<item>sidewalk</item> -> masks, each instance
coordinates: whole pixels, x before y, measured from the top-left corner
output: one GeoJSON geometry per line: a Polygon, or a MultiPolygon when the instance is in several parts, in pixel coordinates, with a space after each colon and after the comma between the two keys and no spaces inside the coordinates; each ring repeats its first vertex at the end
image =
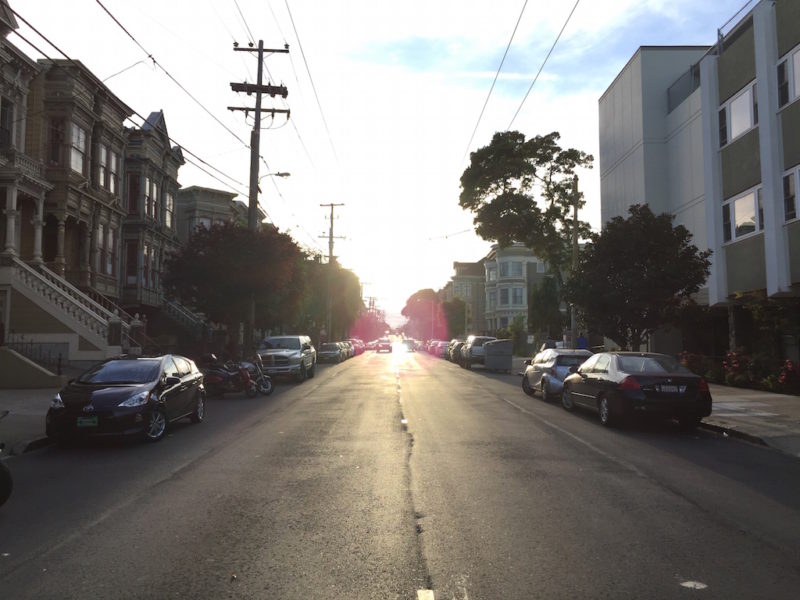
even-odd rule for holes
{"type": "MultiPolygon", "coordinates": [[[[713,401],[712,415],[703,420],[701,427],[770,447],[800,458],[800,397],[710,384],[713,401]]],[[[3,455],[18,454],[38,448],[46,444],[45,429],[45,416],[51,401],[58,389],[30,389],[14,390],[0,389],[0,414],[7,410],[9,414],[0,421],[0,442],[5,444],[3,455]]],[[[512,372],[515,378],[522,371],[523,363],[515,358],[512,372]]]]}

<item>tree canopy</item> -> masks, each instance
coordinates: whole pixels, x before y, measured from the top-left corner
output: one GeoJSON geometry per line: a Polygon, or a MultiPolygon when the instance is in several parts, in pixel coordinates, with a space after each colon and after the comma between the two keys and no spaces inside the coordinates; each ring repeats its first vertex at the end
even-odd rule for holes
{"type": "MultiPolygon", "coordinates": [[[[584,204],[582,194],[578,193],[575,199],[573,177],[578,168],[592,168],[593,156],[575,149],[563,149],[557,144],[561,134],[555,132],[525,140],[525,135],[517,131],[496,132],[490,144],[470,154],[470,164],[461,176],[460,207],[472,211],[477,233],[486,240],[495,240],[505,247],[516,241],[522,242],[539,257],[547,261],[560,286],[563,280],[563,271],[571,257],[570,245],[574,222],[572,213],[573,205],[577,201],[579,208],[584,204]]],[[[585,240],[591,230],[586,222],[577,222],[579,236],[585,240]]]]}
{"type": "Polygon", "coordinates": [[[629,218],[616,217],[608,222],[600,234],[594,234],[581,253],[577,270],[567,285],[566,298],[578,307],[590,329],[613,340],[623,348],[638,349],[645,337],[660,327],[674,322],[681,306],[690,300],[691,295],[698,291],[708,277],[711,250],[700,251],[691,243],[692,235],[684,226],[672,226],[674,216],[668,214],[654,215],[647,205],[634,205],[629,208],[629,218]]]}

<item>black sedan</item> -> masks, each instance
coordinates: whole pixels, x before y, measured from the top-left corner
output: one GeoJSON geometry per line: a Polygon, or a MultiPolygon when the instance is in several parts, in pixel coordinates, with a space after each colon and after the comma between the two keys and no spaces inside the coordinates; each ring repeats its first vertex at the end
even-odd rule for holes
{"type": "Polygon", "coordinates": [[[189,418],[196,424],[204,419],[205,397],[202,374],[193,361],[179,355],[166,355],[152,358],[115,358],[106,360],[94,366],[64,387],[52,400],[46,418],[46,434],[56,440],[80,437],[124,436],[139,436],[148,441],[154,442],[163,438],[169,423],[182,418],[189,418]]]}
{"type": "Polygon", "coordinates": [[[712,401],[708,385],[703,378],[691,372],[673,357],[654,353],[608,352],[593,355],[564,380],[562,404],[565,409],[571,410],[576,406],[592,409],[599,414],[600,422],[606,426],[614,425],[626,417],[638,414],[677,419],[684,428],[692,429],[698,426],[702,418],[711,414],[712,401]]]}

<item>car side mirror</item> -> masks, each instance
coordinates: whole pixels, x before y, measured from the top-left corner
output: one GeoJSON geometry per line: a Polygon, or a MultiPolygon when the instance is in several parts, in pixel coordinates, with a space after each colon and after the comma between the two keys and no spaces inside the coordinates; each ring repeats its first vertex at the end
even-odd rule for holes
{"type": "Polygon", "coordinates": [[[527,359],[524,361],[524,365],[529,366],[530,366],[532,362],[531,359],[527,359]]]}
{"type": "Polygon", "coordinates": [[[172,376],[167,376],[165,380],[165,384],[170,387],[181,384],[181,379],[180,377],[172,376]]]}

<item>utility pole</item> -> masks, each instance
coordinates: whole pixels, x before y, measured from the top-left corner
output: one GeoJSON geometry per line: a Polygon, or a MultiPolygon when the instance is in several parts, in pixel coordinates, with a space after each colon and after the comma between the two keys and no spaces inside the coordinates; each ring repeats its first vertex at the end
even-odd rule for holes
{"type": "MultiPolygon", "coordinates": [[[[284,99],[289,95],[286,86],[263,85],[263,71],[264,53],[289,53],[288,44],[282,49],[264,49],[263,40],[259,40],[257,48],[241,48],[234,42],[234,51],[257,52],[257,84],[230,82],[231,88],[234,92],[245,92],[249,95],[255,93],[256,97],[255,108],[241,107],[227,107],[232,111],[244,111],[246,118],[250,111],[254,111],[254,124],[251,132],[250,147],[251,151],[248,217],[248,229],[255,231],[259,228],[258,213],[258,183],[260,148],[261,112],[270,112],[273,116],[277,113],[285,113],[289,116],[289,109],[267,109],[263,110],[261,104],[262,94],[266,94],[272,97],[279,95],[284,99]]],[[[255,319],[255,295],[250,296],[244,331],[243,350],[250,351],[254,345],[253,334],[255,319]]]]}
{"type": "MultiPolygon", "coordinates": [[[[578,239],[578,203],[579,199],[578,186],[578,176],[576,173],[573,178],[573,188],[572,192],[573,200],[573,215],[574,219],[573,223],[572,240],[572,271],[571,276],[574,277],[577,269],[579,252],[578,239]]],[[[575,349],[577,342],[577,323],[574,304],[571,304],[571,347],[575,349]]]]}
{"type": "Polygon", "coordinates": [[[337,237],[333,235],[334,219],[334,213],[335,207],[344,206],[342,203],[330,203],[328,204],[320,204],[321,207],[330,207],[330,223],[328,235],[329,245],[328,265],[329,263],[328,284],[327,322],[327,335],[329,341],[333,339],[332,324],[332,293],[333,273],[334,265],[333,261],[334,257],[333,253],[334,239],[344,239],[343,235],[337,237]]]}

